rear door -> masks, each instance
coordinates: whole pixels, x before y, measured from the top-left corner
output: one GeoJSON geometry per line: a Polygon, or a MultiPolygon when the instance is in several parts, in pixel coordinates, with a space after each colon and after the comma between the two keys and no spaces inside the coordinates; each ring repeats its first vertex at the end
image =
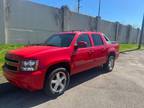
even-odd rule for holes
{"type": "Polygon", "coordinates": [[[99,34],[91,34],[91,35],[93,42],[94,45],[92,49],[93,55],[93,61],[95,66],[98,66],[104,64],[106,61],[107,55],[107,51],[104,43],[101,35],[99,34]]]}

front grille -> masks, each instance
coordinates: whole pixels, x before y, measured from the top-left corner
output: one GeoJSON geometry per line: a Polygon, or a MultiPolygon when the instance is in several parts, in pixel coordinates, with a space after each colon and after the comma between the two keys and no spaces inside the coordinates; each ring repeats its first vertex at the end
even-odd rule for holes
{"type": "Polygon", "coordinates": [[[19,61],[14,59],[13,57],[13,59],[6,57],[5,58],[5,68],[6,68],[11,71],[15,71],[14,72],[18,71],[19,61]]]}
{"type": "Polygon", "coordinates": [[[17,60],[13,60],[6,57],[5,56],[5,60],[8,61],[18,63],[18,61],[17,60]]]}
{"type": "Polygon", "coordinates": [[[9,64],[5,64],[5,66],[8,70],[17,71],[18,70],[17,67],[8,65],[9,64]]]}

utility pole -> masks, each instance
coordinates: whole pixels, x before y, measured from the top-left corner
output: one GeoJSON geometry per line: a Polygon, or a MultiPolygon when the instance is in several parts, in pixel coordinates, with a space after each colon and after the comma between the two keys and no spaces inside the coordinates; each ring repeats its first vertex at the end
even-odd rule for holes
{"type": "Polygon", "coordinates": [[[138,49],[142,48],[141,47],[143,37],[144,33],[144,15],[143,13],[143,18],[142,23],[140,36],[139,40],[138,49]]]}
{"type": "Polygon", "coordinates": [[[98,17],[100,17],[101,9],[101,0],[99,0],[99,4],[98,11],[98,17]]]}
{"type": "Polygon", "coordinates": [[[80,4],[81,0],[78,0],[78,4],[77,8],[78,14],[80,10],[80,4]]]}

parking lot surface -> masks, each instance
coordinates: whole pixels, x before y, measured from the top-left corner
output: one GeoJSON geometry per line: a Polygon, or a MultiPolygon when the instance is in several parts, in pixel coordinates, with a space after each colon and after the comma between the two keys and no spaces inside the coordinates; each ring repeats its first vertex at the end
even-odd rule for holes
{"type": "Polygon", "coordinates": [[[40,108],[144,108],[144,51],[134,51],[132,52],[124,53],[120,54],[119,58],[116,62],[115,67],[113,71],[109,73],[107,73],[103,72],[100,68],[90,70],[86,72],[73,76],[71,80],[70,87],[64,94],[60,96],[55,99],[52,99],[47,96],[41,91],[34,92],[30,92],[23,90],[17,88],[13,86],[6,82],[4,84],[2,78],[0,78],[1,83],[0,86],[0,108],[25,108],[29,107],[40,108]]]}

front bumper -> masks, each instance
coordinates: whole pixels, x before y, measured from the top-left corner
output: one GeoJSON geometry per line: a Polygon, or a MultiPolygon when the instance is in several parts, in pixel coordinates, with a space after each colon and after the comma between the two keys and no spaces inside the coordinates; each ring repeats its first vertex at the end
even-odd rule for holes
{"type": "Polygon", "coordinates": [[[6,78],[10,83],[15,85],[16,86],[20,88],[26,89],[30,91],[40,90],[43,89],[44,82],[45,76],[45,70],[32,72],[12,72],[8,70],[5,68],[3,68],[4,73],[3,73],[6,78]]]}

